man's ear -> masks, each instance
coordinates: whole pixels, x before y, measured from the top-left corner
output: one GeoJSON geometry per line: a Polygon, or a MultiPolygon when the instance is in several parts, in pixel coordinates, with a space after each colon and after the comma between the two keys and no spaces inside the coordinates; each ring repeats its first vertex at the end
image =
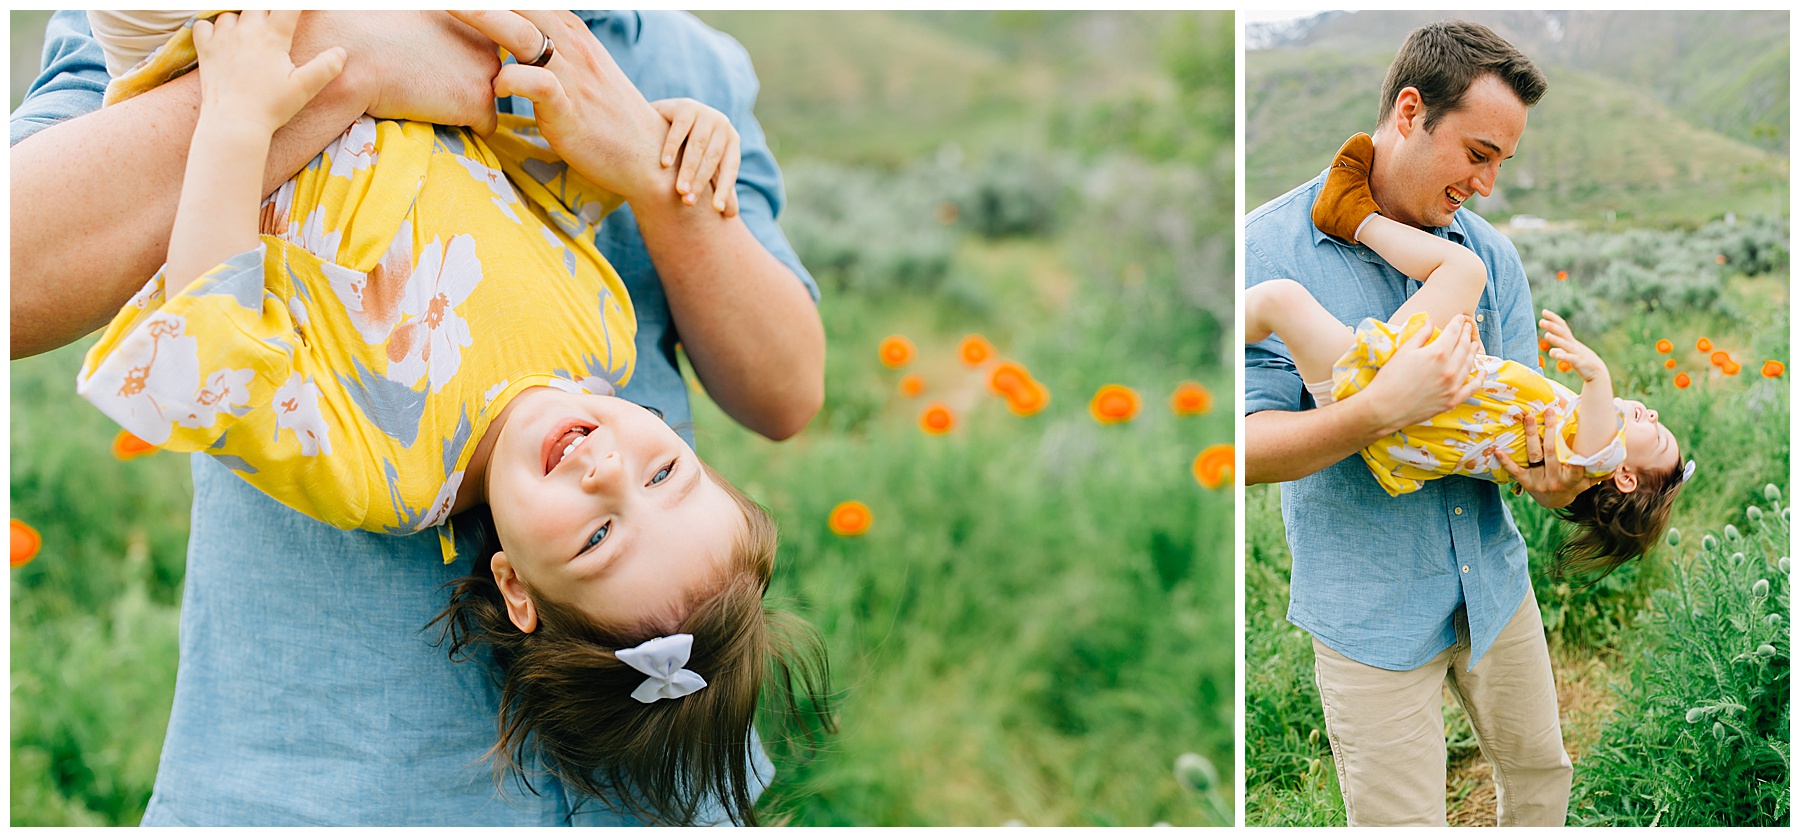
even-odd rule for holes
{"type": "Polygon", "coordinates": [[[1639,485],[1638,475],[1636,469],[1626,466],[1622,466],[1614,472],[1612,477],[1616,487],[1623,493],[1633,493],[1639,485]]]}
{"type": "Polygon", "coordinates": [[[495,553],[491,561],[491,568],[497,585],[506,605],[509,619],[521,632],[528,633],[534,632],[538,622],[535,606],[524,584],[512,567],[504,551],[495,553]]]}
{"type": "Polygon", "coordinates": [[[1396,129],[1402,137],[1410,137],[1413,131],[1424,126],[1425,107],[1418,90],[1410,86],[1403,89],[1397,94],[1392,114],[1396,129]]]}

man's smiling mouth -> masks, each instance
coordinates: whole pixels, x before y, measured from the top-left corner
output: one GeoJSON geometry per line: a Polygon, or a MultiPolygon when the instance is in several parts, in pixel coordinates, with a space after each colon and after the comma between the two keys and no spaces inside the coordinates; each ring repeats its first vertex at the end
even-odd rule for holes
{"type": "Polygon", "coordinates": [[[1452,204],[1459,207],[1468,199],[1469,195],[1460,193],[1451,187],[1446,187],[1445,194],[1452,204]]]}

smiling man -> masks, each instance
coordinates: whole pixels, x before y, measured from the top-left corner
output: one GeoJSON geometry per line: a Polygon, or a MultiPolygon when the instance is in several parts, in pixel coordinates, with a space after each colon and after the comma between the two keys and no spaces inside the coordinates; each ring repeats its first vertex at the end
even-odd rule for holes
{"type": "MultiPolygon", "coordinates": [[[[1562,825],[1573,774],[1561,740],[1554,683],[1523,542],[1494,484],[1463,477],[1436,479],[1417,492],[1389,498],[1354,453],[1393,430],[1440,413],[1468,397],[1469,344],[1449,338],[1402,348],[1360,397],[1317,408],[1278,337],[1246,347],[1245,448],[1247,483],[1284,482],[1281,504],[1293,561],[1288,619],[1314,636],[1316,678],[1350,825],[1446,825],[1442,690],[1446,682],[1465,710],[1495,774],[1501,825],[1562,825]]],[[[1487,352],[1530,365],[1536,362],[1534,310],[1517,250],[1485,221],[1462,208],[1469,196],[1491,194],[1502,163],[1517,150],[1529,113],[1548,85],[1529,58],[1481,25],[1450,21],[1426,26],[1410,34],[1387,72],[1375,131],[1371,186],[1381,214],[1464,245],[1481,257],[1490,276],[1473,316],[1487,352]]],[[[1364,246],[1328,235],[1313,225],[1310,211],[1326,180],[1323,174],[1250,213],[1245,226],[1246,285],[1287,277],[1298,281],[1341,322],[1353,326],[1365,318],[1387,319],[1420,287],[1364,246]]],[[[1585,482],[1553,463],[1514,475],[1540,504],[1566,506],[1585,482]]],[[[1529,427],[1534,459],[1543,459],[1535,427],[1529,427]]]]}

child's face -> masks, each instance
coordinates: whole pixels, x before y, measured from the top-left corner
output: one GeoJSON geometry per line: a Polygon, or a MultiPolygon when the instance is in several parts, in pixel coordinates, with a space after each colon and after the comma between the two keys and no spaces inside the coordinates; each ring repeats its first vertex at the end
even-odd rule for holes
{"type": "Polygon", "coordinates": [[[730,556],[744,517],[733,499],[705,473],[690,446],[647,409],[619,398],[570,393],[539,386],[517,396],[488,463],[487,494],[503,551],[494,558],[496,580],[512,605],[503,566],[535,594],[578,609],[596,622],[627,625],[677,611],[688,593],[714,577],[730,556]]]}
{"type": "Polygon", "coordinates": [[[1639,472],[1662,473],[1678,465],[1679,446],[1672,433],[1658,421],[1658,412],[1637,401],[1616,398],[1615,401],[1624,415],[1626,452],[1625,466],[1639,472]]]}

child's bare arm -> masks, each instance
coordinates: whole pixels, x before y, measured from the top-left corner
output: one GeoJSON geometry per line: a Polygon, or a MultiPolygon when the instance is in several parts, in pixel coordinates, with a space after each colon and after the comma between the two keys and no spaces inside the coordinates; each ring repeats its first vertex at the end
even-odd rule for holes
{"type": "Polygon", "coordinates": [[[665,169],[675,164],[679,153],[680,168],[675,187],[687,205],[695,205],[702,184],[712,183],[713,187],[712,207],[726,217],[735,217],[738,211],[735,180],[740,163],[740,141],[738,133],[723,113],[693,99],[678,98],[650,102],[651,107],[670,122],[670,128],[660,155],[661,164],[665,169]]]}
{"type": "Polygon", "coordinates": [[[1549,356],[1557,361],[1568,361],[1584,382],[1577,404],[1576,413],[1578,425],[1571,447],[1575,453],[1584,455],[1598,452],[1613,440],[1618,432],[1616,407],[1613,400],[1613,389],[1607,367],[1597,354],[1573,337],[1566,321],[1554,312],[1546,309],[1539,324],[1544,329],[1546,341],[1550,343],[1549,356]]]}
{"type": "Polygon", "coordinates": [[[230,256],[256,247],[263,175],[272,135],[342,71],[346,55],[340,47],[327,50],[297,69],[288,55],[299,11],[245,11],[241,15],[227,12],[210,21],[195,21],[193,35],[200,64],[202,103],[187,162],[181,194],[169,244],[166,269],[167,293],[174,294],[230,256]]]}
{"type": "Polygon", "coordinates": [[[1463,246],[1379,215],[1368,217],[1358,235],[1359,241],[1368,246],[1397,270],[1425,284],[1390,319],[1390,323],[1402,323],[1415,312],[1425,311],[1433,325],[1441,327],[1457,314],[1473,314],[1488,279],[1485,263],[1474,252],[1463,246]]]}

